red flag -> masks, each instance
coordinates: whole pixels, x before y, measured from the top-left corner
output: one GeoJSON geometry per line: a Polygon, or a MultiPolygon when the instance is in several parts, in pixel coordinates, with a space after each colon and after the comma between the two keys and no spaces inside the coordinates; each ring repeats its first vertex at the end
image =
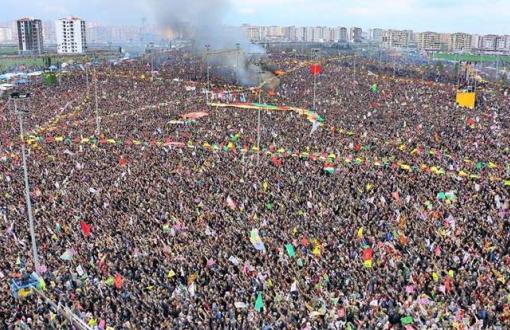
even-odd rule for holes
{"type": "Polygon", "coordinates": [[[117,289],[121,289],[121,288],[123,284],[123,279],[119,273],[116,273],[114,281],[114,285],[117,289]]]}
{"type": "Polygon", "coordinates": [[[86,237],[90,236],[91,232],[91,230],[90,225],[84,222],[85,221],[80,221],[80,224],[83,235],[86,237]]]}
{"type": "Polygon", "coordinates": [[[472,118],[468,118],[467,121],[467,126],[469,126],[471,128],[475,128],[475,124],[476,124],[475,120],[472,118]]]}
{"type": "Polygon", "coordinates": [[[271,160],[274,166],[279,167],[282,165],[282,160],[276,157],[272,157],[271,160]]]}
{"type": "Polygon", "coordinates": [[[310,66],[310,73],[313,75],[319,75],[321,73],[322,69],[321,65],[316,63],[311,65],[310,66]]]}
{"type": "Polygon", "coordinates": [[[124,158],[124,156],[121,156],[120,161],[119,159],[119,164],[121,167],[125,167],[127,164],[127,159],[124,158]]]}
{"type": "Polygon", "coordinates": [[[373,249],[371,248],[366,248],[368,249],[364,249],[362,253],[362,259],[365,261],[374,259],[373,258],[373,249]]]}

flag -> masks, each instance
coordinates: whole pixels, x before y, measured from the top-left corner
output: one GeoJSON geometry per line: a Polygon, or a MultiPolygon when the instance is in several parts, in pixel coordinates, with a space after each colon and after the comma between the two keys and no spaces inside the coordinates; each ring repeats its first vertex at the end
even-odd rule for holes
{"type": "Polygon", "coordinates": [[[282,165],[282,160],[278,158],[273,156],[271,159],[272,162],[274,166],[279,167],[282,165]]]}
{"type": "Polygon", "coordinates": [[[312,128],[310,134],[310,136],[313,135],[314,132],[317,131],[317,130],[320,126],[320,122],[318,121],[313,121],[312,124],[312,128]]]}
{"type": "Polygon", "coordinates": [[[80,221],[80,224],[83,235],[86,237],[90,236],[91,232],[91,230],[90,225],[83,221],[80,221]]]}
{"type": "Polygon", "coordinates": [[[252,243],[256,250],[261,251],[265,251],[265,247],[264,244],[261,239],[258,232],[258,229],[252,229],[250,233],[250,242],[252,243]]]}
{"type": "Polygon", "coordinates": [[[373,253],[373,249],[371,248],[367,248],[362,251],[362,257],[363,263],[365,268],[370,268],[372,267],[373,253]]]}
{"type": "Polygon", "coordinates": [[[114,284],[115,288],[120,289],[121,289],[121,288],[123,284],[123,280],[120,274],[118,273],[116,273],[114,280],[114,284]]]}
{"type": "Polygon", "coordinates": [[[371,84],[371,92],[373,93],[377,93],[378,91],[378,86],[377,84],[373,84],[372,86],[371,84]]]}
{"type": "Polygon", "coordinates": [[[324,167],[324,171],[329,174],[333,174],[335,173],[335,169],[333,164],[329,163],[325,163],[324,167]]]}
{"type": "Polygon", "coordinates": [[[230,196],[228,196],[226,201],[227,205],[230,209],[235,210],[237,207],[236,203],[234,202],[230,196]]]}
{"type": "Polygon", "coordinates": [[[476,124],[475,120],[472,118],[468,118],[467,121],[467,126],[472,129],[474,129],[476,124]]]}
{"type": "Polygon", "coordinates": [[[110,286],[114,285],[115,281],[115,280],[113,276],[109,276],[105,281],[104,283],[109,286],[110,286]]]}
{"type": "Polygon", "coordinates": [[[310,66],[310,73],[313,75],[319,75],[321,73],[322,69],[321,65],[316,63],[311,65],[310,66]]]}
{"type": "Polygon", "coordinates": [[[119,166],[121,167],[125,167],[127,164],[127,159],[124,158],[124,156],[120,156],[122,157],[119,160],[119,166]]]}
{"type": "Polygon", "coordinates": [[[73,249],[68,249],[60,256],[60,260],[61,259],[65,261],[71,261],[73,256],[75,253],[73,249]]]}
{"type": "Polygon", "coordinates": [[[262,308],[264,308],[263,297],[262,298],[262,293],[258,292],[257,297],[255,304],[255,309],[257,312],[261,312],[262,308]]]}
{"type": "Polygon", "coordinates": [[[288,254],[291,258],[295,257],[295,250],[293,245],[291,244],[286,244],[285,247],[288,254]]]}

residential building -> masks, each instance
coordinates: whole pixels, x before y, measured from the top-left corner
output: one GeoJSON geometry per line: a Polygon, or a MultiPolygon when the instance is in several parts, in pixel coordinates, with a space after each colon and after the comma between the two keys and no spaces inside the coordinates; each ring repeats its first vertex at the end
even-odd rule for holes
{"type": "Polygon", "coordinates": [[[300,42],[304,42],[306,39],[306,28],[304,27],[299,27],[297,28],[296,29],[296,37],[295,41],[300,42]]]}
{"type": "Polygon", "coordinates": [[[13,40],[12,31],[9,27],[4,26],[0,26],[0,43],[2,43],[9,42],[13,40]]]}
{"type": "Polygon", "coordinates": [[[481,42],[480,47],[482,50],[489,51],[494,51],[496,50],[498,37],[497,35],[491,35],[485,35],[481,38],[481,42]]]}
{"type": "Polygon", "coordinates": [[[361,28],[357,27],[353,27],[350,29],[350,33],[349,40],[351,42],[358,43],[362,42],[362,34],[363,32],[361,28]]]}
{"type": "Polygon", "coordinates": [[[472,36],[472,40],[471,45],[472,49],[477,49],[481,48],[481,36],[476,34],[475,34],[473,35],[472,36]]]}
{"type": "Polygon", "coordinates": [[[77,54],[87,52],[86,25],[85,21],[77,17],[69,17],[67,18],[63,18],[56,21],[56,30],[57,48],[57,52],[61,54],[77,54]]]}
{"type": "Polygon", "coordinates": [[[51,43],[51,44],[55,44],[56,42],[56,34],[55,25],[53,21],[43,21],[43,33],[44,43],[47,45],[51,43]]]}
{"type": "Polygon", "coordinates": [[[457,32],[459,33],[454,33],[450,35],[449,51],[456,52],[470,52],[472,49],[472,36],[469,34],[463,33],[457,32]]]}
{"type": "Polygon", "coordinates": [[[404,30],[393,30],[389,29],[391,30],[384,31],[382,40],[384,48],[403,48],[408,46],[409,40],[409,32],[404,30]]]}
{"type": "Polygon", "coordinates": [[[507,39],[509,36],[501,35],[502,36],[498,36],[496,40],[496,50],[499,51],[503,51],[508,50],[508,46],[507,39]]]}
{"type": "Polygon", "coordinates": [[[379,43],[382,43],[383,39],[383,35],[384,31],[383,29],[375,28],[369,30],[369,40],[379,43]]]}
{"type": "Polygon", "coordinates": [[[25,18],[17,20],[18,48],[19,54],[39,54],[43,53],[43,28],[41,19],[25,18]]]}
{"type": "Polygon", "coordinates": [[[417,36],[417,47],[426,51],[437,51],[441,50],[441,46],[440,35],[439,33],[427,31],[427,32],[418,33],[417,36]]]}
{"type": "Polygon", "coordinates": [[[342,42],[348,42],[349,39],[348,32],[346,27],[340,27],[340,37],[339,41],[342,42]]]}

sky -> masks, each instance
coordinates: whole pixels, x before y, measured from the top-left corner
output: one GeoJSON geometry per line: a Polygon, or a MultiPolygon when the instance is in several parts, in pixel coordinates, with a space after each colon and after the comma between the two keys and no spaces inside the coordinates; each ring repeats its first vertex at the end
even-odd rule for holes
{"type": "MultiPolygon", "coordinates": [[[[484,34],[510,34],[510,0],[227,0],[231,4],[224,12],[224,23],[230,25],[240,25],[246,23],[258,25],[337,26],[358,26],[364,28],[378,28],[411,29],[417,31],[462,32],[484,34]]],[[[79,16],[90,22],[99,22],[109,25],[140,25],[144,17],[149,24],[152,20],[156,10],[150,6],[151,0],[0,0],[0,22],[11,21],[24,16],[32,16],[46,20],[50,20],[71,15],[79,16]]],[[[172,7],[172,0],[168,0],[168,6],[172,7]]]]}

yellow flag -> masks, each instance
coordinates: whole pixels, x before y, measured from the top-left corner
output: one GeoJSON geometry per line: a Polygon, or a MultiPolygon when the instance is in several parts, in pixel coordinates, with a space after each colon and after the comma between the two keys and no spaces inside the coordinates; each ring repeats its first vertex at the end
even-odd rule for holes
{"type": "Polygon", "coordinates": [[[438,282],[439,278],[438,274],[435,272],[432,273],[432,277],[434,281],[434,282],[438,282]]]}
{"type": "Polygon", "coordinates": [[[167,278],[173,278],[175,275],[174,271],[172,270],[170,270],[167,275],[167,278]]]}
{"type": "Polygon", "coordinates": [[[360,240],[363,236],[363,227],[360,227],[357,232],[357,235],[359,239],[360,237],[360,240]]]}
{"type": "Polygon", "coordinates": [[[314,246],[312,253],[316,256],[320,256],[321,254],[320,245],[315,245],[317,246],[314,246]]]}
{"type": "Polygon", "coordinates": [[[363,262],[365,268],[372,268],[372,260],[365,260],[364,263],[363,262]]]}
{"type": "Polygon", "coordinates": [[[268,183],[266,179],[265,182],[264,180],[262,187],[263,185],[263,191],[266,192],[268,188],[268,183]]]}
{"type": "Polygon", "coordinates": [[[373,186],[371,183],[367,183],[366,186],[366,190],[367,192],[371,190],[373,187],[373,186]]]}

